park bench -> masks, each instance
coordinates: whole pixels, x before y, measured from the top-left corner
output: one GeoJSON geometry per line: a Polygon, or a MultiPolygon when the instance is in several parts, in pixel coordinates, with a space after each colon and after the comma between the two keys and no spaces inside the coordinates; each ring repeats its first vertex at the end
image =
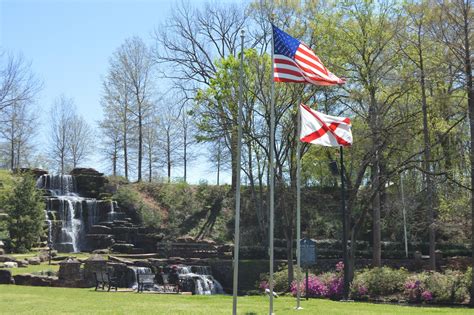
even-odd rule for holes
{"type": "Polygon", "coordinates": [[[180,292],[180,288],[181,284],[179,279],[178,281],[180,282],[176,283],[170,283],[169,279],[168,274],[164,274],[163,277],[163,285],[166,292],[173,292],[178,293],[180,292]]]}
{"type": "Polygon", "coordinates": [[[99,271],[101,272],[96,272],[94,273],[96,282],[96,285],[95,290],[97,291],[99,287],[104,291],[106,286],[107,287],[107,291],[110,291],[112,287],[113,288],[117,291],[118,283],[117,279],[114,277],[108,272],[104,271],[99,271]]]}
{"type": "Polygon", "coordinates": [[[138,273],[137,271],[136,275],[137,281],[137,293],[143,292],[145,287],[148,286],[153,287],[155,283],[155,275],[152,273],[138,273]]]}

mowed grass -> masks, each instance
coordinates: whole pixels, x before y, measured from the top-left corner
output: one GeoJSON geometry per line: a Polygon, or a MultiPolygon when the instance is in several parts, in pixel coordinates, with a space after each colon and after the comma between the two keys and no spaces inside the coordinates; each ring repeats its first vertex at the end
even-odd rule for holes
{"type": "MultiPolygon", "coordinates": [[[[231,314],[232,308],[232,296],[194,296],[178,295],[140,294],[129,292],[96,292],[92,289],[52,288],[48,287],[35,287],[8,285],[0,285],[0,314],[145,314],[231,314]]],[[[351,302],[340,302],[318,299],[303,300],[302,305],[305,309],[297,311],[293,309],[295,305],[295,299],[290,297],[275,298],[274,310],[275,314],[371,314],[375,315],[390,314],[474,314],[474,310],[465,308],[429,307],[417,307],[351,302]]],[[[238,298],[238,314],[268,314],[268,296],[248,296],[238,298]]]]}

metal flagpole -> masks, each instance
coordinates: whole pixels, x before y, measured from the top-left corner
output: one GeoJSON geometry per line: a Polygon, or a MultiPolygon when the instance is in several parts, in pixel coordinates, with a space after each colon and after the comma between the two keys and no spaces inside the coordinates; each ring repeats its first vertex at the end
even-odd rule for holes
{"type": "Polygon", "coordinates": [[[297,304],[296,309],[303,309],[300,305],[301,295],[300,285],[301,281],[301,217],[301,143],[300,139],[301,123],[301,114],[300,105],[302,102],[300,98],[298,105],[297,118],[297,134],[296,141],[297,139],[296,158],[297,163],[296,178],[296,194],[297,226],[297,304]]]}
{"type": "Polygon", "coordinates": [[[238,120],[237,124],[238,132],[238,136],[236,158],[236,185],[235,218],[234,246],[233,277],[233,315],[237,315],[237,304],[238,282],[238,274],[239,276],[238,268],[239,256],[240,234],[240,209],[241,175],[241,150],[242,128],[242,112],[243,102],[242,98],[243,88],[243,72],[244,50],[244,35],[245,31],[241,29],[241,45],[240,68],[239,86],[238,107],[238,120]]]}
{"type": "Polygon", "coordinates": [[[344,173],[343,150],[343,146],[340,146],[340,161],[341,167],[340,171],[341,177],[341,202],[342,210],[343,232],[343,252],[344,274],[343,300],[348,300],[349,286],[349,267],[348,263],[347,242],[348,244],[347,235],[347,231],[348,223],[345,202],[345,190],[344,173]]]}
{"type": "MultiPolygon", "coordinates": [[[[270,292],[269,313],[271,315],[273,314],[273,289],[274,285],[273,281],[274,263],[274,156],[275,134],[275,94],[274,71],[274,38],[272,30],[271,51],[271,65],[272,69],[271,74],[271,94],[270,117],[269,159],[269,170],[270,174],[269,192],[270,196],[269,205],[269,219],[270,223],[269,232],[269,258],[270,262],[269,271],[269,288],[270,292]]],[[[273,25],[273,13],[270,18],[273,25]]]]}
{"type": "Polygon", "coordinates": [[[404,232],[404,236],[405,248],[406,256],[408,259],[408,249],[407,234],[406,215],[406,209],[404,195],[403,177],[403,173],[400,173],[400,183],[402,202],[402,206],[403,220],[404,232]]]}

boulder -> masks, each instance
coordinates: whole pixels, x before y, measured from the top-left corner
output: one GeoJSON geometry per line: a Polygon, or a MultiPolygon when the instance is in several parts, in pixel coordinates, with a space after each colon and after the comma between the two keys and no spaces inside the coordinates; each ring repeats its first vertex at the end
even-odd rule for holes
{"type": "Polygon", "coordinates": [[[107,262],[107,260],[102,256],[97,254],[93,254],[88,258],[84,261],[84,282],[87,287],[91,287],[95,286],[95,277],[94,273],[101,272],[106,270],[107,262]]]}
{"type": "Polygon", "coordinates": [[[5,245],[3,241],[1,239],[0,242],[0,248],[6,247],[5,246],[5,245]]]}
{"type": "Polygon", "coordinates": [[[110,249],[97,249],[92,252],[94,254],[108,254],[110,253],[110,249]]]}
{"type": "Polygon", "coordinates": [[[56,281],[57,281],[57,277],[42,276],[38,276],[30,274],[19,274],[21,275],[16,275],[13,277],[15,282],[15,284],[19,285],[40,286],[53,286],[56,281]]]}
{"type": "Polygon", "coordinates": [[[0,262],[16,261],[16,259],[10,256],[4,255],[0,255],[0,262]]]}
{"type": "Polygon", "coordinates": [[[18,267],[20,267],[25,268],[29,266],[29,262],[26,260],[18,260],[17,263],[18,263],[18,267]]]}
{"type": "Polygon", "coordinates": [[[111,248],[114,252],[123,253],[132,253],[134,248],[134,244],[118,243],[116,244],[114,244],[111,248]]]}
{"type": "Polygon", "coordinates": [[[18,263],[16,262],[10,261],[6,261],[8,262],[4,262],[4,267],[7,268],[18,268],[18,263]]]}
{"type": "Polygon", "coordinates": [[[4,255],[5,254],[5,250],[2,248],[0,248],[0,255],[4,255]]]}
{"type": "Polygon", "coordinates": [[[89,229],[89,233],[92,234],[111,234],[112,229],[109,227],[101,225],[94,225],[89,229]]]}
{"type": "Polygon", "coordinates": [[[88,242],[91,246],[93,248],[105,248],[109,247],[115,243],[114,235],[108,234],[87,234],[86,237],[88,242]]]}
{"type": "Polygon", "coordinates": [[[32,258],[28,258],[28,263],[31,265],[40,265],[41,263],[41,261],[39,257],[30,257],[32,258]]]}
{"type": "Polygon", "coordinates": [[[0,284],[15,284],[15,282],[13,278],[10,270],[0,269],[0,284]]]}
{"type": "Polygon", "coordinates": [[[61,286],[70,287],[84,287],[83,275],[81,269],[81,262],[76,259],[70,256],[69,258],[59,263],[60,267],[58,272],[58,276],[59,280],[61,286]]]}

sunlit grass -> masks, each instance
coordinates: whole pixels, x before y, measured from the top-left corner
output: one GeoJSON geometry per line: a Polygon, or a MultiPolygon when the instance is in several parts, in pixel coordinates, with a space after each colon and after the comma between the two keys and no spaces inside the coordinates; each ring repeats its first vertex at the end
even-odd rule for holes
{"type": "MultiPolygon", "coordinates": [[[[232,309],[232,296],[197,296],[175,295],[142,294],[127,292],[96,292],[92,289],[80,289],[0,285],[0,314],[22,314],[26,313],[45,314],[182,314],[203,314],[207,315],[220,314],[230,314],[232,309]]],[[[320,299],[312,299],[308,301],[302,300],[303,310],[294,311],[295,299],[291,297],[281,297],[275,299],[274,310],[276,314],[370,314],[377,315],[394,314],[474,314],[474,310],[465,308],[429,307],[417,307],[351,302],[338,302],[320,299]]],[[[238,298],[238,314],[268,314],[268,296],[247,296],[238,298]]]]}

